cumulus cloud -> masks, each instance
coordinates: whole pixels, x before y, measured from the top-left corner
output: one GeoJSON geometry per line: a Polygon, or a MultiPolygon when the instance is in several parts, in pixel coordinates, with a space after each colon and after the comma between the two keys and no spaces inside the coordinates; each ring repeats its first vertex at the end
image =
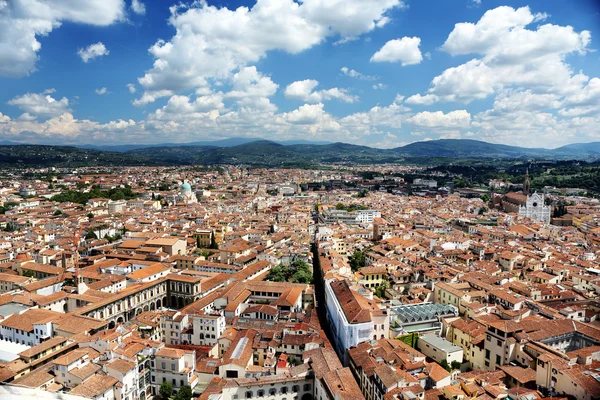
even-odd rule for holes
{"type": "Polygon", "coordinates": [[[4,6],[0,6],[0,75],[12,77],[22,77],[34,72],[41,44],[38,39],[49,34],[64,22],[69,22],[100,26],[107,26],[124,19],[125,13],[123,0],[101,0],[71,1],[67,2],[59,0],[12,0],[0,2],[4,6]]]}
{"type": "Polygon", "coordinates": [[[382,83],[377,83],[377,84],[372,85],[373,89],[377,90],[379,89],[383,89],[387,88],[387,85],[382,83]]]}
{"type": "Polygon", "coordinates": [[[21,96],[18,96],[7,102],[7,104],[15,106],[19,108],[26,113],[41,116],[59,116],[70,111],[68,98],[64,97],[58,101],[50,95],[54,93],[54,89],[50,89],[42,93],[27,93],[21,96]]]}
{"type": "Polygon", "coordinates": [[[415,64],[419,64],[423,59],[419,46],[421,41],[421,39],[417,37],[405,37],[388,41],[385,45],[372,56],[370,60],[372,62],[396,62],[400,61],[403,66],[415,64]]]}
{"type": "Polygon", "coordinates": [[[105,88],[107,87],[103,87],[99,89],[94,90],[96,91],[94,92],[99,95],[103,95],[108,93],[107,89],[105,88]]]}
{"type": "Polygon", "coordinates": [[[154,66],[138,79],[145,92],[137,102],[138,106],[154,99],[183,90],[202,88],[208,86],[210,81],[228,80],[234,72],[265,57],[269,51],[278,50],[293,54],[299,53],[320,43],[329,37],[352,38],[373,30],[389,10],[404,5],[400,0],[375,0],[367,2],[360,0],[305,0],[299,3],[292,0],[258,0],[252,8],[242,7],[233,10],[211,6],[203,2],[196,2],[188,7],[172,7],[169,22],[177,32],[169,41],[159,40],[148,50],[155,59],[154,66]]]}
{"type": "Polygon", "coordinates": [[[432,94],[428,94],[423,96],[419,94],[414,94],[416,95],[411,96],[406,99],[406,103],[408,104],[421,105],[430,105],[438,101],[439,100],[438,96],[432,94]]]}
{"type": "Polygon", "coordinates": [[[348,77],[355,78],[357,79],[370,81],[379,79],[377,78],[379,77],[373,76],[365,75],[353,69],[344,66],[340,69],[343,75],[348,77]]]}
{"type": "Polygon", "coordinates": [[[98,42],[90,45],[85,48],[80,48],[77,53],[81,58],[84,63],[86,63],[93,59],[104,56],[109,54],[109,51],[106,47],[102,42],[98,42]]]}
{"type": "Polygon", "coordinates": [[[441,111],[430,112],[426,111],[418,113],[408,119],[408,122],[414,125],[425,127],[460,127],[464,128],[469,127],[471,120],[471,114],[465,110],[455,110],[445,114],[441,111]]]}
{"type": "Polygon", "coordinates": [[[139,0],[132,0],[131,4],[131,8],[135,14],[144,15],[146,12],[146,8],[144,3],[139,0]]]}
{"type": "Polygon", "coordinates": [[[576,75],[565,61],[565,56],[572,53],[583,54],[588,51],[591,35],[588,31],[577,32],[570,26],[562,26],[547,24],[540,25],[535,30],[526,28],[533,23],[543,21],[547,14],[533,14],[527,6],[517,9],[505,6],[486,11],[477,23],[457,23],[441,49],[453,55],[461,55],[476,54],[481,56],[460,65],[447,69],[433,79],[429,93],[437,95],[439,100],[469,102],[476,99],[482,99],[494,94],[506,87],[515,86],[523,86],[535,91],[562,94],[566,94],[579,91],[589,78],[580,73],[576,75]]]}
{"type": "Polygon", "coordinates": [[[232,90],[225,95],[226,98],[238,99],[250,97],[268,97],[273,95],[277,92],[278,85],[271,80],[271,78],[263,75],[257,71],[256,67],[253,66],[249,67],[245,67],[235,74],[233,76],[231,80],[232,84],[232,90]]]}
{"type": "Polygon", "coordinates": [[[311,79],[306,79],[308,80],[296,81],[287,86],[284,93],[287,98],[300,100],[312,103],[321,103],[322,101],[336,99],[348,103],[352,103],[358,100],[358,96],[350,95],[346,89],[334,88],[316,91],[314,89],[318,86],[319,82],[311,79]]]}
{"type": "Polygon", "coordinates": [[[136,88],[134,84],[129,83],[129,84],[126,85],[130,93],[133,94],[136,92],[136,88]]]}

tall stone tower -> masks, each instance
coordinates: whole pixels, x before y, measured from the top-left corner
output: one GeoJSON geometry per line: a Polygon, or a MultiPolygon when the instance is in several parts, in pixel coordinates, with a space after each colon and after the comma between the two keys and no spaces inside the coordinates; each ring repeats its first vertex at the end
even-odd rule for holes
{"type": "Polygon", "coordinates": [[[523,185],[523,194],[527,196],[530,194],[530,187],[531,185],[529,176],[528,172],[528,168],[527,167],[523,185]]]}

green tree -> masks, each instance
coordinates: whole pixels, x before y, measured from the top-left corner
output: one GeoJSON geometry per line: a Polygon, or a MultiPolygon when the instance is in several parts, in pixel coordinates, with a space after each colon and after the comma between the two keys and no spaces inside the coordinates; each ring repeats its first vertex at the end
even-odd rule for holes
{"type": "Polygon", "coordinates": [[[87,214],[87,218],[92,219],[94,218],[94,214],[90,212],[90,213],[87,214]]]}
{"type": "Polygon", "coordinates": [[[193,393],[191,387],[187,385],[185,385],[178,391],[175,397],[175,400],[191,400],[193,393]]]}
{"type": "Polygon", "coordinates": [[[442,360],[439,364],[445,369],[449,372],[451,372],[451,368],[447,361],[445,360],[446,359],[442,360]]]}
{"type": "Polygon", "coordinates": [[[278,266],[274,266],[276,267],[272,267],[268,274],[266,278],[267,281],[276,282],[285,282],[287,279],[282,267],[278,266]]]}
{"type": "Polygon", "coordinates": [[[3,229],[2,230],[2,231],[7,232],[13,232],[17,229],[16,228],[12,223],[7,223],[3,229]]]}
{"type": "Polygon", "coordinates": [[[349,264],[352,270],[352,271],[356,271],[360,268],[364,267],[366,265],[365,256],[363,252],[359,250],[355,250],[351,256],[349,258],[349,264]]]}
{"type": "Polygon", "coordinates": [[[8,211],[9,210],[13,208],[18,206],[20,204],[16,202],[5,202],[4,205],[4,209],[5,207],[8,211]]]}
{"type": "Polygon", "coordinates": [[[291,268],[292,272],[295,269],[291,277],[291,280],[296,283],[302,283],[309,284],[313,282],[313,275],[311,270],[310,265],[303,261],[299,260],[292,263],[291,268]]]}
{"type": "Polygon", "coordinates": [[[461,363],[457,361],[453,361],[452,360],[451,365],[452,370],[460,370],[461,366],[461,363]]]}
{"type": "Polygon", "coordinates": [[[490,200],[491,202],[491,196],[488,194],[486,193],[481,196],[482,201],[487,204],[490,200]]]}
{"type": "Polygon", "coordinates": [[[62,211],[58,209],[56,210],[55,210],[54,214],[55,216],[62,215],[62,211]]]}
{"type": "Polygon", "coordinates": [[[159,392],[160,396],[164,399],[169,399],[171,396],[173,392],[173,387],[170,383],[165,381],[161,385],[159,389],[159,392]]]}
{"type": "Polygon", "coordinates": [[[34,272],[30,270],[26,270],[25,272],[24,270],[22,276],[27,277],[32,277],[34,276],[34,272]]]}
{"type": "Polygon", "coordinates": [[[219,248],[217,242],[216,243],[216,238],[214,232],[211,232],[211,240],[210,249],[217,249],[219,248]]]}
{"type": "Polygon", "coordinates": [[[90,231],[86,234],[85,239],[98,239],[97,235],[92,231],[90,231]]]}
{"type": "Polygon", "coordinates": [[[387,281],[383,281],[375,290],[375,295],[381,299],[382,299],[386,298],[385,293],[389,286],[389,284],[387,281]]]}

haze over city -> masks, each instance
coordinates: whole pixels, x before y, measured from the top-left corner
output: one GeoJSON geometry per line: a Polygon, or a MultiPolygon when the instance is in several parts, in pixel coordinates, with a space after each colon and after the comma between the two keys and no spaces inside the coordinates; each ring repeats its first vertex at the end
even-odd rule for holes
{"type": "Polygon", "coordinates": [[[48,144],[182,143],[235,137],[340,142],[390,148],[418,141],[445,138],[465,138],[512,145],[553,148],[571,143],[596,141],[600,132],[600,62],[596,37],[600,24],[600,8],[594,0],[573,2],[469,0],[440,1],[382,0],[287,0],[170,2],[141,0],[92,0],[79,2],[30,0],[0,1],[0,140],[6,142],[48,144]]]}

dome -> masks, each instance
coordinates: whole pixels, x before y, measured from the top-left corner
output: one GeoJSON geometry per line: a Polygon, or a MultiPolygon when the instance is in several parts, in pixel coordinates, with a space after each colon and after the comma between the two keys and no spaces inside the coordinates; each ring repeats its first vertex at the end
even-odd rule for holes
{"type": "Polygon", "coordinates": [[[190,184],[186,182],[182,185],[182,191],[191,191],[192,189],[190,184]]]}

